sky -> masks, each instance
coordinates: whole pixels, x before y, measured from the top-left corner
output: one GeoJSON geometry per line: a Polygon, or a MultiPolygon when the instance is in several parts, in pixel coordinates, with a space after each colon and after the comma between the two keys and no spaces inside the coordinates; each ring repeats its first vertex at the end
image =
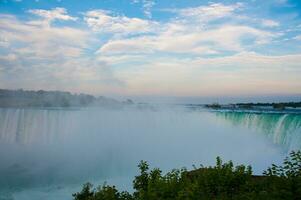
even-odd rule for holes
{"type": "Polygon", "coordinates": [[[152,96],[203,97],[222,96],[226,97],[239,96],[258,96],[279,95],[295,96],[301,94],[301,0],[263,0],[237,1],[233,0],[215,1],[189,0],[75,0],[0,0],[0,88],[44,90],[62,90],[77,93],[87,93],[96,95],[127,96],[152,96]]]}

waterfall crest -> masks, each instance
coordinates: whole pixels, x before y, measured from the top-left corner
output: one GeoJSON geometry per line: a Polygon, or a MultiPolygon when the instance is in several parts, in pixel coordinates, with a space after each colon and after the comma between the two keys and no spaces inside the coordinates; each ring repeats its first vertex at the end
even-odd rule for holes
{"type": "Polygon", "coordinates": [[[260,133],[263,134],[270,139],[273,143],[283,145],[287,151],[301,149],[301,114],[286,114],[264,113],[237,112],[216,112],[216,115],[218,118],[228,122],[235,126],[242,126],[260,133]]]}

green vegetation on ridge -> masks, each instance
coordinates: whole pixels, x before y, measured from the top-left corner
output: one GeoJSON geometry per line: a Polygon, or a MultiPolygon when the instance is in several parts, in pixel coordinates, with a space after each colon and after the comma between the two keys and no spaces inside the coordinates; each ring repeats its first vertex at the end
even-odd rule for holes
{"type": "Polygon", "coordinates": [[[225,105],[217,104],[219,103],[207,104],[205,106],[206,108],[217,109],[229,108],[232,109],[254,109],[266,107],[270,107],[276,110],[284,110],[287,108],[300,108],[301,106],[301,102],[282,102],[278,103],[240,103],[225,105]]]}
{"type": "Polygon", "coordinates": [[[119,192],[115,186],[104,185],[94,189],[90,182],[84,185],[81,192],[73,194],[74,200],[197,200],[218,199],[222,200],[239,199],[243,200],[248,199],[264,200],[289,199],[296,200],[301,199],[301,151],[296,152],[292,151],[289,156],[284,161],[282,166],[273,165],[265,171],[263,176],[258,176],[252,175],[252,171],[251,167],[242,165],[234,166],[232,162],[223,163],[219,156],[216,161],[216,165],[212,167],[202,167],[189,172],[185,169],[177,170],[173,170],[162,176],[161,170],[157,168],[150,170],[147,162],[141,161],[138,166],[140,170],[140,175],[136,176],[133,182],[134,191],[132,194],[128,192],[119,192]]]}
{"type": "MultiPolygon", "coordinates": [[[[102,96],[98,97],[86,94],[71,94],[70,92],[54,91],[46,91],[42,90],[36,91],[28,91],[20,89],[18,90],[14,90],[0,89],[0,107],[74,107],[97,106],[118,106],[122,105],[122,103],[113,99],[107,98],[102,96]]],[[[123,103],[129,104],[134,103],[130,100],[123,103]]]]}

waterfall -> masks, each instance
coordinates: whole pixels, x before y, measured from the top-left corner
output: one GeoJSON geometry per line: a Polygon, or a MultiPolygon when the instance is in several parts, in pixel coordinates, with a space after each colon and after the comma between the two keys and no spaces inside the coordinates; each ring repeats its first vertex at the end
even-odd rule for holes
{"type": "Polygon", "coordinates": [[[268,138],[275,144],[281,145],[288,151],[292,150],[301,149],[301,114],[286,114],[264,113],[237,112],[216,112],[216,116],[224,121],[229,122],[235,126],[241,126],[262,134],[268,138]]]}
{"type": "Polygon", "coordinates": [[[8,143],[16,143],[27,144],[35,142],[44,143],[49,143],[63,136],[72,130],[72,126],[67,126],[72,123],[72,116],[68,111],[64,110],[50,110],[28,109],[0,109],[0,141],[8,143]]]}
{"type": "MultiPolygon", "coordinates": [[[[82,123],[88,124],[91,113],[87,111],[74,111],[60,109],[56,110],[34,109],[0,109],[0,141],[8,143],[13,143],[28,144],[36,142],[42,144],[64,139],[68,134],[72,134],[74,132],[79,132],[82,123]]],[[[216,112],[215,115],[217,118],[230,123],[235,126],[241,126],[259,133],[270,139],[273,143],[281,145],[288,150],[295,149],[301,149],[301,114],[283,114],[261,113],[239,112],[216,112]]],[[[102,115],[100,115],[95,112],[95,120],[102,115]]],[[[93,124],[93,126],[100,123],[98,122],[93,124]]],[[[101,125],[98,129],[102,129],[101,125]]]]}
{"type": "Polygon", "coordinates": [[[280,117],[275,127],[275,128],[273,136],[273,142],[276,143],[281,143],[281,139],[282,135],[281,133],[282,129],[284,126],[285,119],[287,118],[288,114],[284,114],[284,115],[280,117]]]}

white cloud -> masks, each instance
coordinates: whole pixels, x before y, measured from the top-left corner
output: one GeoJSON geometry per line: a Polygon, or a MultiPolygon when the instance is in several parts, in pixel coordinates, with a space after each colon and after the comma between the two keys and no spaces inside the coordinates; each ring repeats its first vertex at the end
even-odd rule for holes
{"type": "Polygon", "coordinates": [[[301,42],[301,35],[298,35],[293,38],[296,40],[300,40],[301,42]]]}
{"type": "MultiPolygon", "coordinates": [[[[52,10],[33,10],[29,12],[40,17],[35,21],[20,20],[10,15],[1,15],[0,26],[0,65],[1,77],[0,82],[3,87],[11,85],[18,87],[25,86],[34,89],[45,88],[54,89],[75,90],[95,93],[95,88],[99,92],[135,94],[159,94],[178,95],[215,94],[253,92],[269,92],[276,88],[284,92],[296,92],[301,86],[298,78],[301,72],[300,65],[301,55],[268,56],[252,52],[276,39],[280,35],[273,29],[268,29],[264,27],[277,27],[279,23],[271,20],[253,19],[247,16],[243,18],[239,13],[245,6],[241,4],[226,5],[219,3],[212,3],[208,5],[167,11],[174,12],[174,17],[163,21],[133,17],[129,17],[109,11],[101,10],[93,10],[86,12],[82,17],[87,26],[79,28],[72,23],[66,25],[51,23],[56,20],[74,21],[78,19],[69,15],[64,8],[56,8],[52,10]],[[11,76],[15,78],[3,80],[3,76],[11,76]]],[[[298,35],[294,39],[301,39],[298,35]]]]}
{"type": "Polygon", "coordinates": [[[32,14],[36,15],[44,19],[46,23],[50,23],[53,21],[57,20],[70,21],[74,21],[78,19],[75,17],[73,17],[67,14],[67,9],[58,7],[51,10],[35,9],[27,11],[32,14]]]}
{"type": "Polygon", "coordinates": [[[201,21],[208,21],[226,17],[233,15],[236,10],[243,8],[243,4],[242,3],[238,3],[230,5],[225,5],[221,3],[212,3],[207,6],[202,6],[189,8],[179,9],[166,9],[166,11],[174,12],[178,14],[183,17],[188,17],[191,19],[195,19],[201,21]]]}
{"type": "Polygon", "coordinates": [[[241,52],[234,55],[225,57],[213,58],[202,58],[196,59],[196,63],[207,67],[211,67],[215,66],[218,68],[222,68],[225,66],[231,66],[239,70],[255,71],[259,70],[264,71],[278,71],[282,70],[287,71],[294,69],[295,70],[301,70],[299,63],[301,60],[301,54],[294,55],[290,55],[274,56],[263,55],[253,52],[241,52]]]}
{"type": "Polygon", "coordinates": [[[278,27],[280,25],[279,22],[278,22],[271,20],[267,19],[263,19],[262,21],[262,25],[266,27],[278,27]]]}
{"type": "Polygon", "coordinates": [[[155,4],[155,1],[153,0],[132,0],[131,3],[135,4],[142,3],[142,8],[145,15],[146,16],[149,18],[152,18],[152,11],[151,13],[152,8],[155,4]]]}
{"type": "Polygon", "coordinates": [[[287,94],[298,93],[301,86],[299,79],[301,69],[299,64],[301,61],[301,54],[294,55],[274,56],[261,55],[253,52],[243,52],[234,55],[216,58],[201,58],[191,59],[169,58],[154,58],[150,59],[141,66],[130,70],[122,70],[117,73],[117,76],[125,80],[128,86],[127,93],[133,94],[180,95],[225,95],[230,94],[234,95],[249,94],[272,94],[273,92],[287,94]]]}
{"type": "Polygon", "coordinates": [[[154,42],[148,37],[138,37],[140,38],[129,39],[115,40],[109,41],[100,48],[97,52],[97,53],[110,54],[137,54],[150,53],[153,51],[154,47],[154,42]]]}
{"type": "Polygon", "coordinates": [[[49,57],[58,56],[62,57],[67,56],[79,56],[88,43],[88,33],[79,29],[72,28],[68,27],[46,27],[42,25],[35,25],[29,24],[25,22],[20,21],[13,16],[1,15],[0,27],[1,29],[0,38],[4,38],[7,47],[11,47],[13,51],[33,56],[35,56],[40,59],[48,59],[49,57]],[[16,45],[20,43],[23,45],[16,45]]]}
{"type": "Polygon", "coordinates": [[[144,61],[142,60],[146,58],[142,55],[106,55],[102,56],[98,56],[97,59],[98,61],[103,62],[109,65],[124,64],[132,63],[135,62],[139,62],[144,61]]]}
{"type": "Polygon", "coordinates": [[[93,11],[88,11],[85,15],[85,20],[89,27],[90,27],[95,31],[104,32],[108,32],[124,34],[134,34],[150,32],[156,24],[156,22],[152,22],[150,21],[137,18],[129,18],[125,16],[121,16],[117,15],[115,16],[111,12],[103,10],[91,10],[93,11]]]}
{"type": "Polygon", "coordinates": [[[92,18],[87,21],[90,26],[97,29],[102,29],[110,32],[141,33],[141,30],[152,34],[139,34],[133,37],[113,37],[101,46],[97,52],[99,54],[142,54],[159,52],[178,53],[195,54],[204,55],[217,54],[224,51],[234,51],[239,52],[251,47],[266,44],[279,36],[277,34],[249,26],[245,25],[229,24],[225,22],[214,26],[203,28],[202,23],[208,24],[212,20],[230,16],[233,18],[237,17],[234,12],[244,6],[239,3],[231,5],[215,4],[211,4],[194,8],[189,8],[173,10],[167,10],[178,14],[176,17],[167,22],[162,22],[142,21],[146,30],[139,28],[130,28],[133,18],[129,18],[117,16],[113,17],[104,11],[92,11],[88,15],[92,18]],[[127,23],[123,18],[127,18],[127,23]],[[247,38],[248,42],[243,41],[247,38]]]}
{"type": "Polygon", "coordinates": [[[16,60],[17,58],[18,57],[14,54],[9,54],[5,55],[0,55],[0,60],[2,61],[6,61],[11,62],[16,60]]]}
{"type": "Polygon", "coordinates": [[[86,55],[85,52],[95,40],[93,34],[86,29],[81,29],[68,26],[56,26],[49,23],[47,27],[42,23],[33,23],[29,21],[20,20],[11,15],[1,15],[0,26],[1,49],[0,56],[0,83],[1,87],[12,88],[39,89],[58,90],[66,90],[74,92],[86,92],[90,93],[117,92],[123,87],[123,82],[115,78],[113,71],[103,60],[97,60],[93,55],[86,55]]]}
{"type": "Polygon", "coordinates": [[[226,25],[216,29],[206,30],[191,31],[189,26],[181,33],[174,31],[178,29],[171,25],[170,26],[169,26],[172,30],[167,29],[159,34],[154,36],[143,36],[126,39],[111,40],[104,44],[98,51],[98,53],[113,54],[148,53],[152,53],[157,51],[179,53],[188,53],[205,55],[208,54],[216,54],[218,50],[225,51],[240,51],[244,49],[244,45],[240,42],[245,36],[254,37],[254,43],[253,45],[266,43],[274,37],[272,33],[245,26],[240,26],[226,25]]]}
{"type": "Polygon", "coordinates": [[[8,47],[9,45],[8,39],[5,37],[3,33],[2,34],[0,30],[0,47],[8,47]]]}
{"type": "Polygon", "coordinates": [[[152,18],[152,14],[151,10],[152,8],[155,4],[156,3],[152,0],[142,0],[143,2],[143,7],[144,13],[148,18],[152,18]]]}
{"type": "Polygon", "coordinates": [[[120,86],[121,82],[115,78],[111,70],[105,63],[97,61],[97,59],[86,57],[85,52],[93,40],[92,34],[84,30],[65,26],[63,27],[57,27],[52,25],[46,26],[42,24],[32,24],[27,21],[22,21],[11,15],[0,15],[0,37],[6,43],[2,50],[10,53],[4,53],[0,52],[0,65],[1,77],[0,82],[1,86],[10,88],[12,85],[17,88],[24,88],[39,89],[43,88],[52,89],[60,89],[74,91],[78,90],[82,91],[90,87],[96,82],[101,83],[102,87],[98,87],[99,91],[107,89],[117,90],[120,86]],[[12,75],[13,79],[9,78],[12,75]]]}

